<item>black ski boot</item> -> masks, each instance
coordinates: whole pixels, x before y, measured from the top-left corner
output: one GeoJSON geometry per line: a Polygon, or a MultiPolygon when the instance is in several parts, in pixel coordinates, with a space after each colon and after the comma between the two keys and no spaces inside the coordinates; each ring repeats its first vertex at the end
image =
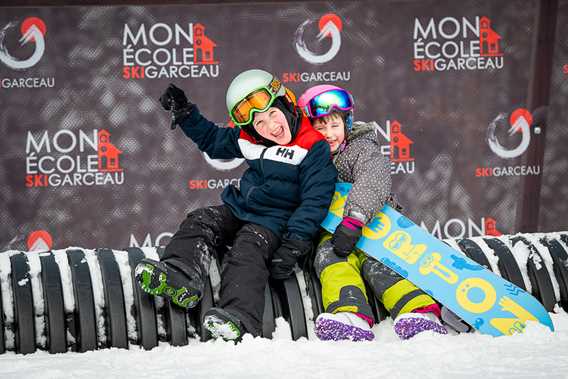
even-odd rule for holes
{"type": "Polygon", "coordinates": [[[146,258],[136,266],[135,273],[136,280],[141,289],[151,295],[167,297],[175,304],[187,310],[196,306],[201,298],[201,291],[195,288],[191,284],[191,280],[184,274],[165,262],[161,262],[146,258]]]}
{"type": "Polygon", "coordinates": [[[233,341],[238,342],[241,340],[244,333],[244,329],[241,322],[237,318],[221,308],[213,307],[204,314],[203,321],[203,327],[208,330],[208,331],[213,339],[221,338],[227,341],[233,341]]]}

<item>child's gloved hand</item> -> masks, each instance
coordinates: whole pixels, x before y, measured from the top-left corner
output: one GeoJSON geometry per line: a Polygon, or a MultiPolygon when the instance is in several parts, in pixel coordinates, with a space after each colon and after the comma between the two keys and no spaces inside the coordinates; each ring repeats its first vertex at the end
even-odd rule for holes
{"type": "Polygon", "coordinates": [[[281,245],[274,253],[271,263],[270,271],[273,278],[279,280],[285,279],[291,276],[295,265],[299,257],[306,255],[310,252],[312,245],[311,241],[289,239],[283,238],[281,245]]]}
{"type": "Polygon", "coordinates": [[[347,257],[354,248],[362,233],[362,229],[364,225],[361,221],[352,217],[345,216],[340,224],[335,231],[332,238],[332,243],[334,247],[334,253],[340,257],[347,257]]]}
{"type": "Polygon", "coordinates": [[[190,102],[188,100],[183,90],[170,83],[168,87],[160,97],[159,99],[160,103],[165,110],[172,112],[172,121],[171,125],[172,129],[175,128],[175,125],[180,123],[188,116],[192,109],[194,105],[190,102]]]}

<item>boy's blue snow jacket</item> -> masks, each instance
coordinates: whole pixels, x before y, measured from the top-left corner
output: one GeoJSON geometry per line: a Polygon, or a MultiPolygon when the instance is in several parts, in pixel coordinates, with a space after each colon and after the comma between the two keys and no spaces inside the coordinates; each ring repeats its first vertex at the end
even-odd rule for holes
{"type": "Polygon", "coordinates": [[[237,218],[266,227],[281,237],[303,240],[310,240],[317,234],[321,222],[326,216],[334,191],[337,173],[332,161],[329,145],[321,134],[313,129],[308,118],[303,116],[298,124],[297,130],[292,130],[292,141],[287,145],[277,145],[269,147],[260,144],[252,137],[240,128],[221,128],[203,117],[195,106],[180,126],[185,134],[193,140],[201,151],[205,152],[213,159],[245,158],[249,166],[240,180],[240,190],[232,185],[226,187],[221,196],[224,203],[230,207],[237,218]]]}

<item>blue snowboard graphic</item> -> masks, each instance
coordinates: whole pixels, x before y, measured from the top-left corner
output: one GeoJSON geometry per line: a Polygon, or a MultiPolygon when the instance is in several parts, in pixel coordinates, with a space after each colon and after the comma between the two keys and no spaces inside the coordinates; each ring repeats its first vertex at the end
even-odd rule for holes
{"type": "MultiPolygon", "coordinates": [[[[495,336],[508,335],[523,332],[527,320],[537,321],[554,330],[553,324],[546,310],[537,299],[522,289],[498,276],[464,255],[439,240],[391,207],[387,205],[363,228],[363,235],[359,241],[357,247],[399,273],[452,311],[466,322],[482,333],[495,336]]],[[[344,205],[351,187],[350,183],[338,183],[328,215],[321,226],[328,231],[333,232],[342,219],[344,205]]]]}

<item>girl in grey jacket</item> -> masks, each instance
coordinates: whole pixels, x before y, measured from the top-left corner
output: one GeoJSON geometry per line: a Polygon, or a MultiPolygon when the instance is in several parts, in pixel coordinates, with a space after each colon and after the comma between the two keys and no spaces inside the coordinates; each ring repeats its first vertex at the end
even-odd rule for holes
{"type": "Polygon", "coordinates": [[[443,334],[448,333],[440,322],[440,307],[431,297],[389,268],[355,248],[363,227],[387,202],[392,201],[391,189],[390,163],[381,152],[375,132],[377,123],[352,122],[353,98],[348,91],[332,85],[318,85],[307,90],[300,98],[298,104],[311,120],[315,129],[323,134],[330,146],[340,182],[353,183],[345,206],[343,219],[333,235],[324,232],[317,250],[314,265],[322,285],[322,295],[325,311],[316,318],[316,335],[323,340],[373,340],[374,335],[371,329],[374,322],[365,287],[365,282],[369,284],[374,296],[384,305],[394,320],[394,330],[401,339],[408,339],[421,332],[428,330],[443,334]]]}

